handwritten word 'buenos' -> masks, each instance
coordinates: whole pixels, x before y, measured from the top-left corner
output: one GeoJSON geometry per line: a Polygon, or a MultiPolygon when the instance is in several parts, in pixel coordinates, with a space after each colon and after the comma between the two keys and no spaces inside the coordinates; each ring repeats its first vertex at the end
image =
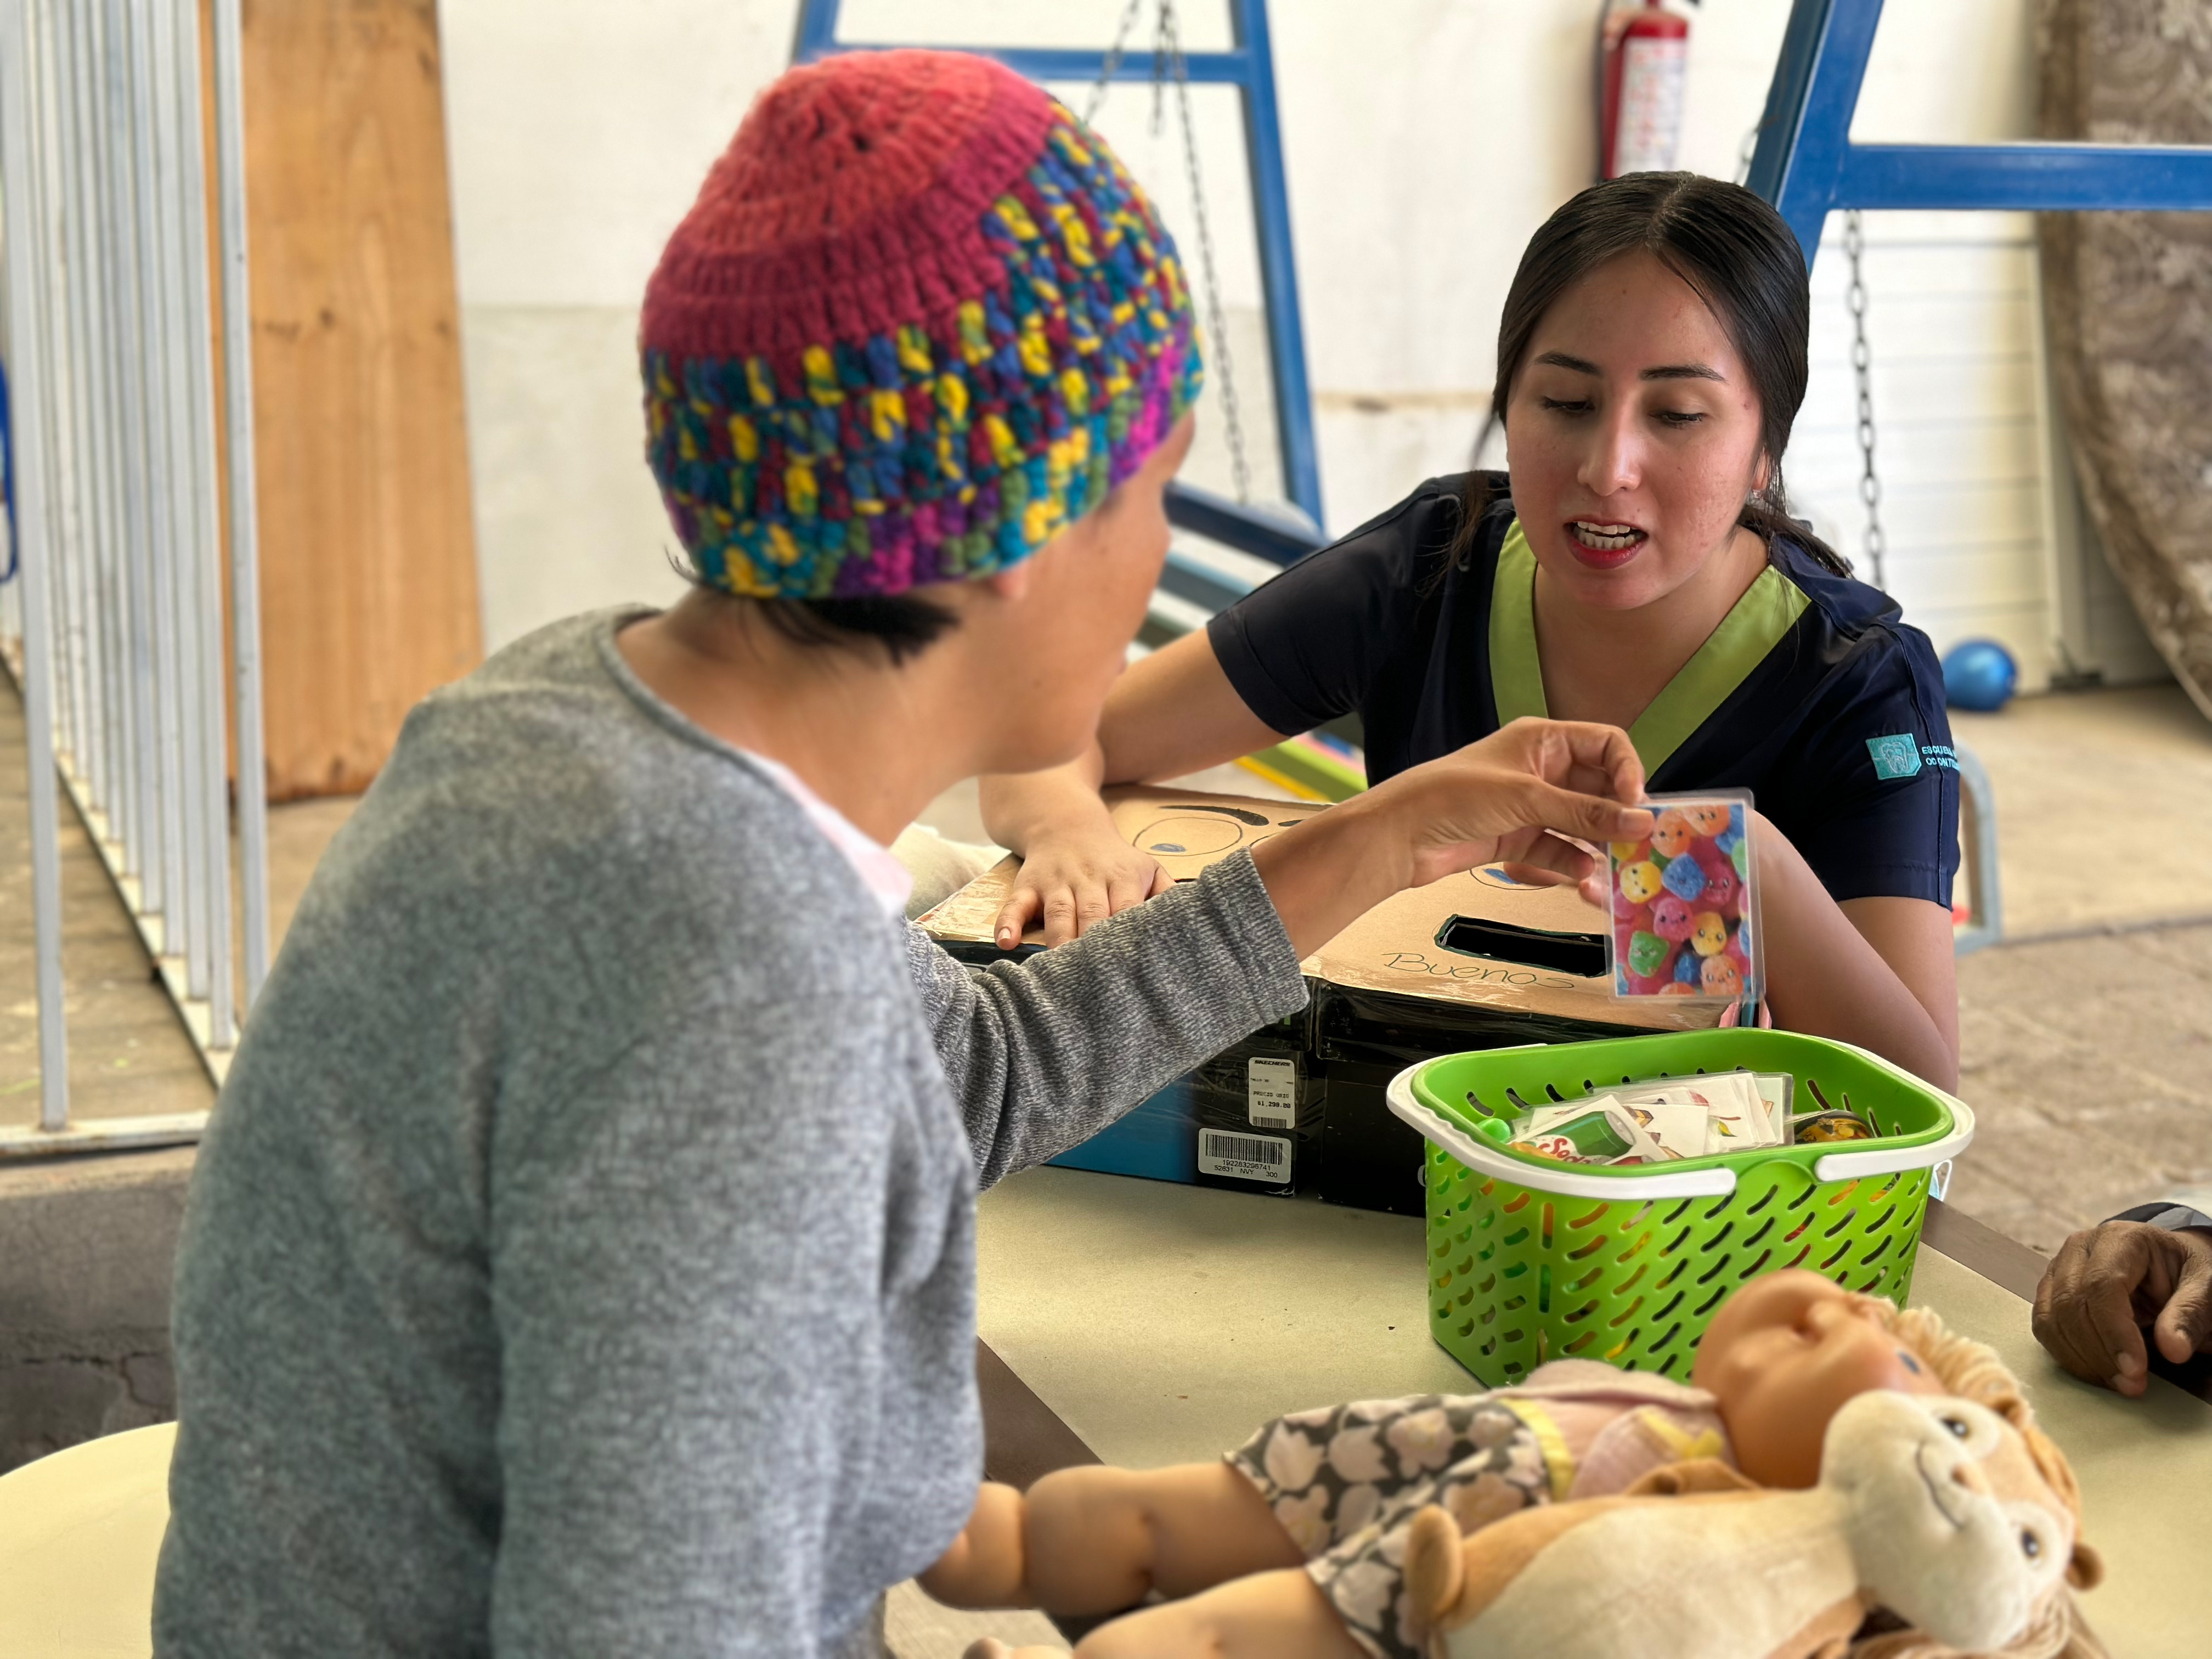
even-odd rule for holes
{"type": "Polygon", "coordinates": [[[1474,962],[1433,961],[1419,951],[1386,953],[1381,965],[1395,971],[1475,983],[1561,989],[1572,988],[1574,980],[1519,967],[1474,962]]]}

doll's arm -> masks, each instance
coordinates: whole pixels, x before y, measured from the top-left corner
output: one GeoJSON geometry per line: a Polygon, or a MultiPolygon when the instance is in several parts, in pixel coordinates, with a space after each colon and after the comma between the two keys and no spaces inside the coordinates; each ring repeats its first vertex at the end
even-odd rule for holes
{"type": "Polygon", "coordinates": [[[928,1594],[948,1605],[975,1607],[1035,1605],[1052,1613],[1080,1615],[1109,1613],[1136,1605],[1153,1590],[1177,1598],[1267,1569],[1302,1565],[1304,1558],[1250,1481],[1224,1462],[1140,1472],[1083,1465],[1041,1478],[1026,1495],[987,1482],[968,1527],[945,1557],[919,1580],[928,1594]]]}
{"type": "Polygon", "coordinates": [[[918,1576],[917,1583],[931,1597],[948,1607],[968,1608],[1014,1608],[1033,1605],[1026,1581],[1023,1546],[1024,1496],[1015,1487],[986,1480],[980,1488],[977,1502],[963,1531],[937,1563],[918,1576]]]}
{"type": "Polygon", "coordinates": [[[1731,1465],[1716,1458],[1702,1458],[1663,1465],[1648,1471],[1627,1487],[1621,1496],[1674,1496],[1702,1492],[1759,1491],[1759,1485],[1731,1465]]]}

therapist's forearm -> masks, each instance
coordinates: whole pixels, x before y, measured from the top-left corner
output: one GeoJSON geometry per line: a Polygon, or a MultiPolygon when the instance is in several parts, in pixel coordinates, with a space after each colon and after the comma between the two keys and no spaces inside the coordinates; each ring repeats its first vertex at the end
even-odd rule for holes
{"type": "Polygon", "coordinates": [[[1954,1034],[1948,1034],[1912,990],[1846,916],[1793,846],[1761,821],[1762,835],[1758,843],[1759,934],[1765,954],[1767,1000],[1777,1026],[1843,1040],[1864,1047],[1946,1091],[1956,1088],[1959,1057],[1954,1034]]]}
{"type": "Polygon", "coordinates": [[[1079,757],[1061,766],[1031,774],[987,775],[979,780],[979,804],[985,830],[996,843],[1018,854],[1026,854],[1040,833],[1103,823],[1109,831],[1112,823],[1099,795],[1103,769],[1103,750],[1095,738],[1079,757]]]}

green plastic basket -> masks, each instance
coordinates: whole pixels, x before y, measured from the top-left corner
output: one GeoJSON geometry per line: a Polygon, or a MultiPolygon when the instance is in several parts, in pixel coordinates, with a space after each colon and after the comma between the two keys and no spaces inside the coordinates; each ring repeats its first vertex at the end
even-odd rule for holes
{"type": "Polygon", "coordinates": [[[1400,1073],[1389,1088],[1391,1109],[1425,1135],[1430,1324],[1437,1342],[1489,1387],[1510,1386],[1546,1360],[1576,1356],[1684,1377],[1707,1322],[1727,1291],[1759,1273],[1798,1266],[1904,1304],[1929,1195],[1948,1187],[1949,1164],[1972,1140],[1975,1120],[1966,1104],[1853,1045],[1791,1033],[1727,1030],[1479,1051],[1432,1059],[1400,1073]],[[1880,1139],[1833,1146],[1787,1146],[1626,1169],[1565,1164],[1506,1150],[1473,1130],[1480,1118],[1589,1094],[1633,1081],[1738,1069],[1790,1073],[1797,1081],[1796,1110],[1847,1107],[1869,1120],[1880,1139]]]}

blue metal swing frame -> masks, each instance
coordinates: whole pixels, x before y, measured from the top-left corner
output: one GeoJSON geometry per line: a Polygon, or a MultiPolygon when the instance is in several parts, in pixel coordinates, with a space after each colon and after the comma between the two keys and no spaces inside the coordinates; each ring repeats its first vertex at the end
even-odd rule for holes
{"type": "Polygon", "coordinates": [[[1849,135],[1884,0],[1794,0],[1747,184],[1778,210],[1797,235],[1809,269],[1815,258],[1826,216],[1832,210],[2200,210],[2212,208],[2212,148],[2038,142],[1982,145],[1854,143],[1849,135]]]}
{"type": "MultiPolygon", "coordinates": [[[[1815,261],[1827,214],[1833,210],[2195,210],[2212,209],[2212,148],[2038,142],[1980,145],[1854,143],[1850,131],[1882,10],[1882,0],[1794,0],[1747,184],[1776,207],[1800,241],[1808,271],[1815,261]]],[[[1969,871],[1972,920],[1955,939],[1960,955],[1994,942],[2002,934],[1993,798],[1988,777],[1969,752],[1960,747],[1962,806],[1973,854],[1969,871]]]]}
{"type": "MultiPolygon", "coordinates": [[[[1226,51],[1187,52],[1183,58],[1191,83],[1232,85],[1241,94],[1270,350],[1282,474],[1286,495],[1317,526],[1323,522],[1321,487],[1293,251],[1266,0],[1226,0],[1234,44],[1226,51]]],[[[1095,82],[1109,70],[1105,52],[1049,48],[967,47],[1037,82],[1095,82]]],[[[793,58],[800,64],[848,51],[883,49],[893,42],[842,43],[836,35],[842,0],[801,0],[793,58]]],[[[1285,563],[1291,544],[1304,541],[1258,514],[1216,501],[1208,507],[1214,526],[1186,525],[1206,534],[1240,529],[1232,520],[1251,518],[1252,550],[1285,563]]],[[[1154,74],[1150,52],[1132,51],[1112,70],[1116,81],[1146,81],[1154,74]]],[[[1170,518],[1183,524],[1182,503],[1170,500],[1170,518]]],[[[1224,538],[1243,545],[1239,534],[1224,538]]]]}

